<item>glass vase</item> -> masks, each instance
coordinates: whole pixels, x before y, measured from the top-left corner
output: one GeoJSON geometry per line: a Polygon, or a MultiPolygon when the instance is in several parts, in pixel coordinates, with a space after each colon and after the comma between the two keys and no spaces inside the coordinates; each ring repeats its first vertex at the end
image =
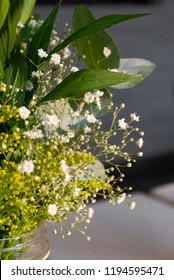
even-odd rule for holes
{"type": "Polygon", "coordinates": [[[43,223],[38,226],[38,228],[25,234],[23,234],[19,236],[1,239],[0,240],[0,260],[43,260],[48,258],[50,251],[50,249],[48,241],[45,235],[46,231],[46,227],[45,223],[43,223]]]}

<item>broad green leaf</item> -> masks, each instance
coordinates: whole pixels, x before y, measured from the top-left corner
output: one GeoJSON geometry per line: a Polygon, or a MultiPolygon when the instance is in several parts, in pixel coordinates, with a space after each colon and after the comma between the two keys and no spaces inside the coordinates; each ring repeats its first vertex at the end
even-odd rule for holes
{"type": "Polygon", "coordinates": [[[120,62],[119,71],[123,72],[127,74],[135,76],[141,78],[140,80],[134,81],[128,81],[119,85],[117,85],[111,86],[117,89],[125,89],[133,87],[139,83],[148,76],[152,73],[155,68],[155,64],[147,60],[138,58],[123,58],[125,59],[121,59],[120,62]]]}
{"type": "Polygon", "coordinates": [[[30,16],[33,9],[35,5],[36,1],[37,0],[24,0],[24,5],[21,16],[19,21],[24,24],[25,24],[30,16]]]}
{"type": "Polygon", "coordinates": [[[38,104],[40,104],[47,101],[51,101],[56,100],[62,98],[77,98],[75,99],[81,98],[84,94],[86,92],[109,87],[113,85],[117,85],[123,83],[131,81],[135,81],[140,79],[142,78],[132,76],[122,73],[117,73],[110,71],[99,69],[83,69],[69,75],[49,93],[46,96],[42,98],[38,104]]]}
{"type": "Polygon", "coordinates": [[[10,5],[7,16],[1,29],[0,36],[0,47],[1,49],[0,54],[0,58],[2,62],[3,65],[6,60],[8,64],[8,62],[11,53],[15,45],[16,41],[16,30],[17,24],[19,21],[20,17],[23,7],[24,0],[11,0],[10,5]]]}
{"type": "Polygon", "coordinates": [[[40,59],[38,55],[38,49],[41,48],[46,52],[49,44],[50,38],[53,28],[56,18],[57,14],[61,4],[61,0],[59,0],[57,4],[56,4],[54,8],[46,19],[37,31],[33,37],[33,38],[29,46],[27,57],[34,63],[30,65],[29,73],[32,70],[34,66],[32,65],[38,65],[40,59]]]}
{"type": "MultiPolygon", "coordinates": [[[[120,55],[119,54],[119,50],[110,36],[103,30],[96,32],[87,36],[82,37],[82,38],[75,41],[78,51],[80,56],[84,62],[89,68],[110,69],[114,68],[118,68],[120,55]],[[105,56],[103,52],[105,47],[107,47],[111,52],[111,54],[107,57],[105,56]]],[[[76,31],[87,24],[95,20],[94,16],[92,14],[86,6],[80,5],[81,6],[77,6],[74,12],[73,17],[73,30],[76,31]]]]}
{"type": "Polygon", "coordinates": [[[10,4],[9,0],[1,0],[0,3],[0,30],[1,28],[2,27],[8,12],[10,5],[10,4]]]}
{"type": "Polygon", "coordinates": [[[145,14],[139,14],[125,15],[119,14],[121,15],[108,15],[95,20],[84,26],[78,30],[73,33],[62,42],[58,45],[50,52],[49,56],[54,53],[58,52],[64,48],[69,44],[74,41],[82,37],[104,29],[110,27],[115,24],[117,24],[124,21],[148,15],[147,13],[145,14]]]}

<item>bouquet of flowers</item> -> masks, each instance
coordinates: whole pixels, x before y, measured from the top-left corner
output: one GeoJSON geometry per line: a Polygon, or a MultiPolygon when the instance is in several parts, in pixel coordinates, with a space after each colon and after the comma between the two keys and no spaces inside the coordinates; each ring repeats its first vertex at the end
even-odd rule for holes
{"type": "MultiPolygon", "coordinates": [[[[140,59],[120,59],[119,49],[104,29],[118,23],[145,15],[146,14],[124,15],[109,15],[96,19],[86,6],[78,6],[74,9],[72,28],[65,24],[65,30],[58,32],[55,23],[61,2],[57,3],[47,18],[43,21],[38,14],[31,14],[36,0],[1,0],[0,5],[0,238],[17,236],[35,229],[44,220],[56,221],[59,225],[62,236],[71,234],[70,228],[77,228],[89,239],[80,223],[84,222],[89,223],[93,215],[91,203],[95,203],[97,195],[107,199],[111,204],[120,203],[129,195],[129,189],[123,185],[124,174],[121,167],[131,167],[137,156],[142,156],[142,152],[137,151],[134,156],[129,153],[129,144],[133,143],[139,149],[143,144],[143,132],[138,129],[136,125],[140,118],[134,113],[126,118],[120,117],[120,111],[124,108],[124,104],[114,106],[109,88],[120,89],[125,89],[135,86],[151,73],[154,68],[154,64],[146,60],[140,59]],[[107,113],[112,116],[107,132],[103,127],[102,117],[107,113]],[[70,219],[69,214],[73,214],[74,219],[70,219]],[[110,175],[114,172],[115,176],[110,175]]],[[[135,203],[131,202],[129,208],[134,208],[135,203]]]]}

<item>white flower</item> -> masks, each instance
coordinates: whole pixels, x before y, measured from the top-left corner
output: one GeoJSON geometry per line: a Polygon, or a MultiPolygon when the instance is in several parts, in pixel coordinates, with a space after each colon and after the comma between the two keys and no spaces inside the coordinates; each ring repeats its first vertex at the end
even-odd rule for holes
{"type": "Polygon", "coordinates": [[[93,103],[95,99],[94,94],[90,93],[92,92],[87,92],[86,94],[85,92],[84,101],[84,102],[88,103],[86,104],[93,103]]]}
{"type": "Polygon", "coordinates": [[[43,138],[43,134],[41,130],[37,129],[38,130],[33,130],[25,131],[23,134],[28,137],[32,139],[36,139],[43,138]]]}
{"type": "Polygon", "coordinates": [[[128,203],[129,208],[132,210],[135,208],[136,204],[136,202],[130,202],[132,203],[128,203]]]}
{"type": "Polygon", "coordinates": [[[61,58],[59,54],[55,53],[56,54],[52,54],[50,60],[51,63],[55,66],[59,65],[60,63],[61,58]]]}
{"type": "Polygon", "coordinates": [[[118,204],[122,203],[125,199],[126,197],[126,193],[123,193],[118,197],[117,202],[118,204]]]}
{"type": "Polygon", "coordinates": [[[60,121],[56,115],[55,114],[51,115],[50,114],[46,114],[42,122],[44,126],[46,124],[48,126],[58,127],[60,121]]]}
{"type": "Polygon", "coordinates": [[[100,90],[98,90],[94,92],[94,96],[97,98],[98,97],[100,97],[104,95],[104,92],[100,90]]]}
{"type": "Polygon", "coordinates": [[[2,149],[5,149],[3,150],[7,149],[7,145],[3,143],[2,144],[2,149]]]}
{"type": "Polygon", "coordinates": [[[97,120],[93,114],[88,114],[87,117],[87,121],[90,123],[95,123],[97,120]]]}
{"type": "Polygon", "coordinates": [[[33,29],[34,28],[38,26],[38,22],[36,20],[32,19],[28,22],[28,26],[33,29]]]}
{"type": "Polygon", "coordinates": [[[109,69],[109,71],[117,73],[118,72],[120,71],[116,68],[112,68],[114,69],[109,69]]]}
{"type": "Polygon", "coordinates": [[[63,58],[65,58],[65,59],[69,57],[71,54],[71,52],[69,48],[67,46],[65,49],[64,47],[63,54],[63,58]]]}
{"type": "Polygon", "coordinates": [[[52,216],[56,215],[57,211],[57,206],[54,204],[49,204],[47,208],[48,214],[52,216]]]}
{"type": "Polygon", "coordinates": [[[143,138],[141,138],[137,140],[136,143],[139,148],[143,148],[142,147],[144,143],[143,138]]]}
{"type": "Polygon", "coordinates": [[[18,22],[17,27],[21,28],[21,29],[25,26],[20,22],[18,22]]]}
{"type": "Polygon", "coordinates": [[[69,130],[67,134],[68,137],[70,138],[74,138],[75,135],[73,131],[71,130],[69,130]]]}
{"type": "Polygon", "coordinates": [[[79,71],[79,68],[74,66],[70,69],[71,72],[75,72],[79,71]]]}
{"type": "Polygon", "coordinates": [[[75,188],[73,191],[73,194],[76,198],[79,194],[80,190],[79,188],[75,188]]]}
{"type": "Polygon", "coordinates": [[[6,90],[6,84],[1,81],[0,82],[0,90],[1,92],[5,92],[6,90]]]}
{"type": "Polygon", "coordinates": [[[90,133],[91,132],[91,128],[87,126],[85,126],[84,131],[86,133],[90,133]]]}
{"type": "Polygon", "coordinates": [[[31,75],[33,77],[35,77],[40,78],[43,74],[43,72],[38,70],[37,71],[33,71],[31,75]]]}
{"type": "Polygon", "coordinates": [[[136,115],[136,113],[132,113],[130,116],[131,120],[134,121],[139,122],[139,116],[136,115]]]}
{"type": "Polygon", "coordinates": [[[19,114],[22,119],[26,120],[29,116],[31,112],[30,113],[30,109],[29,111],[25,106],[23,106],[19,108],[19,114]]]}
{"type": "Polygon", "coordinates": [[[27,81],[26,85],[26,89],[27,91],[31,91],[34,87],[32,82],[31,81],[27,81]]]}
{"type": "Polygon", "coordinates": [[[68,172],[69,168],[65,161],[66,160],[61,160],[60,162],[60,166],[63,172],[66,173],[68,172]]]}
{"type": "Polygon", "coordinates": [[[108,47],[104,47],[103,52],[104,55],[107,59],[110,55],[111,53],[111,51],[108,47]]]}
{"type": "Polygon", "coordinates": [[[93,217],[94,212],[93,208],[88,208],[88,217],[91,218],[93,217]]]}
{"type": "Polygon", "coordinates": [[[17,171],[20,172],[26,172],[28,174],[32,173],[34,170],[34,165],[32,160],[25,160],[17,167],[17,171]]]}
{"type": "Polygon", "coordinates": [[[125,118],[121,118],[123,119],[118,120],[118,126],[122,129],[126,129],[127,125],[126,121],[125,123],[125,118]]]}
{"type": "Polygon", "coordinates": [[[41,48],[39,49],[38,50],[38,56],[41,58],[47,57],[49,55],[41,48]]]}

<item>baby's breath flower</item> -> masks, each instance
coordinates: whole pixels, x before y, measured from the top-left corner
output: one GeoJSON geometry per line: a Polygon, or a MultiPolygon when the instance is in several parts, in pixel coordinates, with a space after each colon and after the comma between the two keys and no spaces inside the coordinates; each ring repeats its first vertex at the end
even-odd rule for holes
{"type": "Polygon", "coordinates": [[[52,54],[50,60],[51,64],[53,64],[55,66],[59,65],[61,60],[61,58],[59,54],[55,53],[56,54],[52,54]]]}
{"type": "Polygon", "coordinates": [[[137,140],[136,143],[139,148],[143,148],[142,147],[144,143],[144,142],[143,138],[141,138],[137,140]]]}
{"type": "Polygon", "coordinates": [[[49,204],[47,210],[49,215],[54,216],[55,216],[57,212],[57,208],[56,204],[49,204]]]}
{"type": "Polygon", "coordinates": [[[111,55],[111,51],[108,47],[104,47],[103,52],[104,56],[107,58],[111,55]]]}
{"type": "Polygon", "coordinates": [[[38,22],[36,20],[32,19],[28,22],[28,26],[33,29],[37,27],[38,26],[38,22]]]}
{"type": "Polygon", "coordinates": [[[19,108],[19,113],[20,117],[24,120],[28,119],[28,118],[30,114],[31,113],[29,109],[28,109],[24,106],[23,106],[19,108]]]}
{"type": "Polygon", "coordinates": [[[70,70],[70,72],[75,72],[79,71],[79,68],[75,66],[73,66],[70,70]]]}
{"type": "Polygon", "coordinates": [[[43,76],[43,72],[39,70],[35,71],[33,71],[31,75],[33,77],[41,78],[39,77],[43,76]]]}
{"type": "Polygon", "coordinates": [[[26,90],[28,91],[32,91],[32,90],[34,87],[33,83],[31,81],[27,81],[26,86],[26,90]]]}
{"type": "Polygon", "coordinates": [[[71,52],[69,48],[67,47],[65,48],[64,49],[62,53],[63,55],[64,60],[65,59],[69,58],[69,57],[71,54],[71,52]]]}
{"type": "Polygon", "coordinates": [[[136,202],[130,202],[132,203],[128,203],[129,208],[132,210],[135,208],[136,204],[136,202]]]}
{"type": "Polygon", "coordinates": [[[84,101],[84,102],[88,103],[86,104],[93,103],[95,99],[94,94],[90,93],[92,92],[87,92],[86,94],[85,92],[84,101]]]}
{"type": "Polygon", "coordinates": [[[19,166],[18,164],[17,171],[20,172],[24,172],[28,174],[32,173],[34,170],[34,165],[32,160],[24,160],[19,166]]]}
{"type": "Polygon", "coordinates": [[[139,122],[139,116],[136,115],[136,113],[132,113],[130,116],[131,120],[137,122],[139,122]]]}
{"type": "Polygon", "coordinates": [[[38,56],[41,58],[47,57],[49,55],[41,48],[39,49],[38,50],[38,56]]]}
{"type": "Polygon", "coordinates": [[[94,114],[88,114],[87,117],[87,121],[90,123],[96,123],[97,121],[96,116],[95,118],[94,114]]]}
{"type": "Polygon", "coordinates": [[[125,118],[121,118],[123,119],[118,120],[118,126],[122,129],[126,129],[127,127],[127,123],[125,122],[125,118]]]}
{"type": "Polygon", "coordinates": [[[58,127],[60,122],[60,121],[56,115],[55,114],[51,115],[50,114],[46,114],[45,117],[44,117],[42,122],[44,126],[45,125],[49,126],[58,127]]]}
{"type": "Polygon", "coordinates": [[[93,217],[94,213],[94,209],[92,208],[88,208],[88,217],[91,219],[93,217]]]}
{"type": "Polygon", "coordinates": [[[126,193],[123,193],[118,197],[117,202],[119,204],[120,204],[124,201],[126,197],[126,193]]]}
{"type": "Polygon", "coordinates": [[[6,84],[4,82],[0,81],[0,92],[5,92],[6,90],[6,84]]]}

